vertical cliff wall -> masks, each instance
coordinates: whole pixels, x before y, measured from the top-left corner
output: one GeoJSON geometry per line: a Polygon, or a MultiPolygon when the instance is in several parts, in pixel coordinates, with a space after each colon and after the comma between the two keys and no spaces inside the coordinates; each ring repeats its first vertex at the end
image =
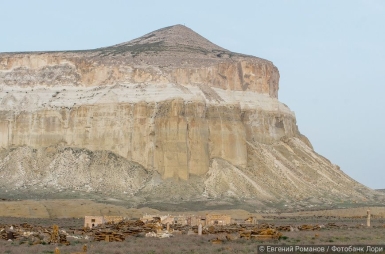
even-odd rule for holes
{"type": "MultiPolygon", "coordinates": [[[[216,157],[227,160],[235,165],[244,167],[247,163],[246,142],[251,140],[267,143],[272,143],[284,136],[291,137],[299,135],[293,115],[282,112],[269,112],[253,109],[244,109],[238,104],[228,105],[224,104],[212,105],[203,100],[191,101],[186,101],[182,98],[177,98],[155,102],[149,102],[141,101],[137,103],[119,102],[107,102],[107,97],[105,102],[99,104],[79,105],[71,107],[61,107],[40,109],[31,111],[20,111],[12,110],[2,111],[0,115],[1,141],[0,145],[4,148],[23,146],[28,146],[37,148],[60,144],[72,147],[86,148],[92,150],[107,150],[141,164],[146,168],[158,171],[164,177],[178,177],[187,180],[190,174],[203,175],[208,171],[210,159],[216,157]]],[[[25,91],[13,92],[16,103],[23,103],[25,91]],[[18,101],[19,94],[22,98],[18,101]]],[[[104,88],[98,91],[108,90],[107,95],[114,89],[104,88]]],[[[64,91],[60,96],[66,96],[64,91]]],[[[31,89],[27,94],[31,96],[31,89]]],[[[115,97],[119,99],[117,91],[115,97]]],[[[52,96],[57,94],[53,91],[52,96]]]]}

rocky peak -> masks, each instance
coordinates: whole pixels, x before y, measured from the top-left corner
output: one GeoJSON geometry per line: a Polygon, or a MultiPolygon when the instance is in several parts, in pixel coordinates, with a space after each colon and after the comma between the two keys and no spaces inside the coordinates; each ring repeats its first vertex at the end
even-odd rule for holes
{"type": "Polygon", "coordinates": [[[273,65],[269,61],[255,57],[232,52],[213,43],[184,25],[176,25],[167,27],[151,32],[133,40],[108,47],[92,50],[96,55],[102,57],[104,60],[109,59],[125,61],[137,65],[144,65],[178,68],[198,68],[216,65],[222,63],[247,60],[246,61],[273,65]]]}
{"type": "Polygon", "coordinates": [[[192,50],[196,52],[202,54],[206,52],[231,52],[216,45],[184,25],[175,25],[156,30],[145,35],[130,41],[112,46],[112,48],[118,48],[125,47],[130,48],[133,50],[140,47],[145,51],[146,50],[155,49],[156,47],[160,50],[175,51],[188,50],[192,50]]]}
{"type": "Polygon", "coordinates": [[[0,82],[9,85],[27,86],[31,87],[38,85],[57,86],[61,85],[70,86],[80,86],[84,87],[127,83],[176,84],[184,86],[189,85],[212,87],[228,90],[257,92],[274,98],[278,98],[279,80],[279,73],[277,68],[269,61],[252,56],[243,55],[229,51],[214,44],[189,28],[182,25],[177,25],[157,30],[133,40],[113,46],[91,50],[81,51],[24,53],[0,54],[0,82]]]}

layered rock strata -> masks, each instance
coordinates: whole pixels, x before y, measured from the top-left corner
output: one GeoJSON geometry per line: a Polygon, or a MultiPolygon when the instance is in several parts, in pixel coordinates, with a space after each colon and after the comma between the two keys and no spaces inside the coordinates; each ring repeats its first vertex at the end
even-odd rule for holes
{"type": "Polygon", "coordinates": [[[189,182],[192,177],[197,177],[196,185],[187,196],[196,197],[215,197],[258,198],[262,200],[278,200],[284,197],[291,199],[315,196],[320,197],[332,189],[326,196],[335,197],[354,197],[364,200],[373,195],[371,191],[348,177],[334,165],[314,152],[307,138],[299,133],[294,113],[285,105],[278,101],[279,70],[269,61],[228,51],[212,43],[184,26],[179,25],[161,29],[129,42],[110,47],[84,51],[7,53],[0,53],[0,145],[2,149],[0,165],[0,181],[11,186],[50,186],[55,188],[98,190],[114,190],[132,195],[162,193],[159,188],[170,179],[189,182]],[[57,181],[57,175],[66,175],[66,171],[76,175],[78,180],[57,181]],[[47,149],[55,152],[47,154],[47,149]]]}

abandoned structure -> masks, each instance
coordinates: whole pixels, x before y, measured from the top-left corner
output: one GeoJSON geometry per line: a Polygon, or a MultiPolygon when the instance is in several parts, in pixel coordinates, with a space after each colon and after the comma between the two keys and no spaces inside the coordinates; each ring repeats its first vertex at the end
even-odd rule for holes
{"type": "Polygon", "coordinates": [[[123,220],[124,218],[121,216],[85,216],[84,227],[92,228],[96,226],[108,223],[117,223],[123,220]]]}
{"type": "Polygon", "coordinates": [[[175,216],[169,215],[151,215],[145,214],[140,220],[146,223],[150,221],[156,221],[160,220],[160,223],[165,224],[175,224],[192,226],[196,226],[200,225],[204,226],[209,225],[228,225],[232,223],[231,216],[222,214],[206,214],[206,217],[202,216],[194,215],[179,215],[175,216]]]}
{"type": "MultiPolygon", "coordinates": [[[[192,215],[152,215],[146,214],[139,219],[145,223],[151,222],[158,222],[162,224],[171,224],[169,225],[178,224],[184,226],[186,225],[191,226],[196,226],[203,225],[201,226],[220,225],[229,225],[233,222],[230,215],[220,214],[206,214],[206,216],[192,215]]],[[[92,228],[99,225],[113,223],[118,223],[126,218],[124,218],[121,216],[85,216],[84,227],[92,228]]],[[[238,223],[245,224],[256,224],[256,219],[250,216],[249,218],[238,223]]]]}
{"type": "Polygon", "coordinates": [[[206,224],[207,226],[212,225],[227,225],[231,224],[231,216],[222,214],[206,214],[206,224]]]}
{"type": "Polygon", "coordinates": [[[243,224],[247,224],[252,225],[258,224],[257,218],[253,216],[250,216],[250,217],[244,220],[243,224]]]}
{"type": "Polygon", "coordinates": [[[164,220],[170,216],[171,215],[163,215],[165,216],[157,215],[152,215],[144,214],[146,215],[142,215],[144,216],[139,219],[145,223],[152,221],[156,221],[161,220],[159,221],[163,223],[163,219],[164,220]]]}
{"type": "Polygon", "coordinates": [[[191,216],[187,218],[187,225],[194,226],[198,226],[200,225],[205,226],[206,224],[206,218],[201,216],[191,216]]]}
{"type": "Polygon", "coordinates": [[[206,225],[206,221],[205,217],[193,215],[179,215],[175,216],[169,215],[162,215],[164,216],[158,215],[150,215],[146,214],[139,220],[143,221],[145,223],[151,221],[156,221],[159,219],[162,224],[174,224],[194,226],[198,226],[199,224],[206,225]]]}
{"type": "Polygon", "coordinates": [[[85,216],[84,227],[88,228],[92,228],[94,227],[105,223],[104,220],[103,216],[85,216]]]}
{"type": "Polygon", "coordinates": [[[123,221],[124,218],[121,216],[103,216],[103,217],[105,221],[105,223],[110,223],[114,224],[115,223],[120,223],[118,222],[123,221]]]}

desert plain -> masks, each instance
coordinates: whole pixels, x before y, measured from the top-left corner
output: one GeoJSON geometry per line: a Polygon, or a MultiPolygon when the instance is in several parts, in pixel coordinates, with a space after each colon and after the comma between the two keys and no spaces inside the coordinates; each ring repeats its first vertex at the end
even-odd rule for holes
{"type": "MultiPolygon", "coordinates": [[[[0,203],[0,229],[11,226],[26,225],[30,227],[51,229],[53,225],[58,225],[60,230],[66,233],[68,244],[54,243],[50,244],[37,237],[26,237],[8,241],[0,238],[0,253],[55,253],[55,248],[59,249],[60,253],[82,253],[84,246],[87,246],[87,253],[232,253],[258,253],[258,245],[285,245],[289,246],[306,245],[385,245],[385,207],[361,207],[354,204],[344,208],[315,210],[310,208],[288,213],[277,209],[273,212],[251,212],[240,209],[211,210],[189,211],[184,209],[177,211],[160,211],[151,207],[129,208],[124,201],[111,199],[109,203],[104,203],[99,200],[79,199],[16,200],[3,199],[0,203]],[[81,231],[84,227],[84,215],[118,215],[132,221],[137,220],[146,214],[163,215],[169,214],[178,215],[186,214],[203,215],[211,213],[226,214],[240,222],[252,216],[257,220],[256,225],[246,225],[248,231],[254,228],[271,228],[282,234],[276,239],[257,239],[244,237],[234,228],[242,226],[229,225],[225,226],[216,225],[215,228],[204,227],[202,236],[196,233],[196,227],[182,227],[171,233],[172,237],[161,238],[155,237],[146,237],[144,232],[128,236],[121,242],[94,241],[92,234],[81,231]],[[371,211],[371,226],[367,227],[367,210],[371,211]]],[[[94,230],[106,230],[102,225],[100,228],[96,227],[94,230]]]]}

